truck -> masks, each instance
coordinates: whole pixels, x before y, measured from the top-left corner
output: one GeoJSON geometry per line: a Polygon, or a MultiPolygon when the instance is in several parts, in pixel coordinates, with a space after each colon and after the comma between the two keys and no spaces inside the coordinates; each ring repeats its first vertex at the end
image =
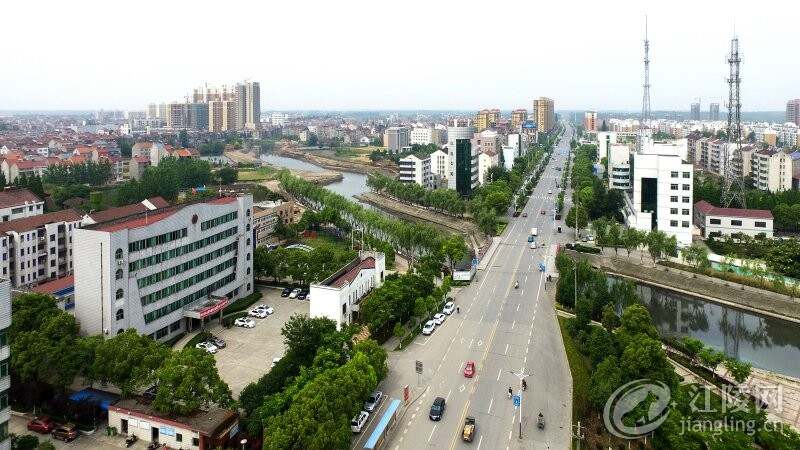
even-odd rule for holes
{"type": "Polygon", "coordinates": [[[475,418],[467,416],[465,420],[462,432],[462,440],[466,442],[473,442],[476,426],[475,418]]]}
{"type": "Polygon", "coordinates": [[[537,236],[538,234],[538,229],[537,227],[533,227],[532,229],[531,227],[530,234],[532,236],[537,236]]]}

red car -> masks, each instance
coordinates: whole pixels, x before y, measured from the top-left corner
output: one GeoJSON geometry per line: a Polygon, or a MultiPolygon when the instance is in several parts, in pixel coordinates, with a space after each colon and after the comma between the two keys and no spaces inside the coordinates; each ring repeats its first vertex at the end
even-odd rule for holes
{"type": "Polygon", "coordinates": [[[50,418],[46,416],[36,417],[27,423],[27,428],[28,430],[44,434],[48,434],[52,432],[56,425],[50,418]]]}
{"type": "Polygon", "coordinates": [[[475,372],[475,365],[474,361],[467,361],[463,372],[464,376],[468,378],[472,378],[474,376],[475,372]]]}

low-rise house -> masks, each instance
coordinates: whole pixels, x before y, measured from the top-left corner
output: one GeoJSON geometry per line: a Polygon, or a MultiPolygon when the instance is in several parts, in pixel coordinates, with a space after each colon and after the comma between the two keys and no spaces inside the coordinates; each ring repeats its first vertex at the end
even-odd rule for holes
{"type": "Polygon", "coordinates": [[[0,221],[5,222],[22,218],[30,217],[43,214],[44,209],[44,202],[30,190],[23,188],[15,188],[11,187],[0,191],[0,221]]]}
{"type": "Polygon", "coordinates": [[[34,293],[35,292],[51,296],[56,299],[57,304],[62,310],[69,311],[75,308],[74,295],[74,275],[69,275],[64,277],[45,282],[31,289],[34,293]]]}
{"type": "Polygon", "coordinates": [[[729,208],[716,207],[704,200],[696,203],[694,207],[694,223],[701,231],[703,237],[708,237],[716,235],[729,235],[739,233],[751,236],[762,234],[768,238],[773,238],[773,214],[768,210],[729,208]]]}

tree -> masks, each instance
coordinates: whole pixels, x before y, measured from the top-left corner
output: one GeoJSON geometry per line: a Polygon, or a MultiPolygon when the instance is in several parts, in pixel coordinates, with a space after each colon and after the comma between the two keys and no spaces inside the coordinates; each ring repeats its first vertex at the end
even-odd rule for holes
{"type": "Polygon", "coordinates": [[[620,245],[623,245],[622,240],[622,228],[618,222],[612,220],[608,228],[607,233],[607,237],[608,245],[612,245],[616,256],[618,253],[618,249],[620,245]]]}
{"type": "Polygon", "coordinates": [[[603,308],[602,317],[602,323],[605,329],[610,333],[615,329],[620,326],[620,320],[612,304],[608,304],[603,308]]]}
{"type": "Polygon", "coordinates": [[[622,231],[621,236],[621,241],[626,250],[628,258],[630,256],[631,252],[637,248],[642,242],[642,234],[639,230],[632,228],[627,228],[622,231]]]}
{"type": "Polygon", "coordinates": [[[130,329],[102,342],[96,350],[95,359],[91,371],[93,379],[110,382],[119,388],[124,396],[129,396],[141,388],[154,382],[156,372],[170,355],[170,349],[149,337],[141,335],[134,329],[130,329]]]}
{"type": "Polygon", "coordinates": [[[226,166],[220,169],[216,172],[216,176],[219,181],[224,185],[228,185],[232,184],[236,182],[238,178],[238,173],[235,169],[226,166]]]}
{"type": "Polygon", "coordinates": [[[152,403],[153,407],[162,413],[188,415],[199,407],[214,404],[224,407],[231,406],[232,400],[230,389],[219,376],[213,356],[201,350],[193,348],[186,348],[178,352],[173,352],[155,373],[158,384],[156,396],[152,403]]]}
{"type": "Polygon", "coordinates": [[[699,352],[704,348],[704,344],[699,340],[694,338],[688,337],[684,337],[681,341],[684,350],[693,362],[694,362],[699,352]]]}
{"type": "Polygon", "coordinates": [[[714,372],[716,368],[719,364],[725,360],[725,355],[722,353],[713,349],[706,347],[701,350],[698,354],[698,357],[702,365],[714,372]]]}
{"type": "Polygon", "coordinates": [[[662,230],[653,230],[646,234],[645,242],[648,248],[648,252],[653,260],[654,263],[663,256],[667,247],[667,236],[662,230]]]}
{"type": "Polygon", "coordinates": [[[459,235],[452,235],[441,243],[441,251],[444,256],[445,255],[446,260],[451,272],[454,270],[454,264],[464,258],[467,254],[468,250],[463,238],[459,235]]]}
{"type": "Polygon", "coordinates": [[[581,206],[573,206],[568,213],[565,222],[566,225],[574,228],[576,223],[576,214],[577,216],[577,228],[581,229],[586,227],[588,223],[588,216],[585,209],[581,206]]]}
{"type": "Polygon", "coordinates": [[[295,314],[290,317],[288,321],[284,323],[281,333],[284,338],[284,343],[287,348],[287,352],[291,352],[305,364],[309,364],[313,359],[318,347],[321,345],[326,335],[336,332],[336,324],[330,319],[323,317],[310,318],[306,315],[295,314]]]}
{"type": "Polygon", "coordinates": [[[725,367],[736,382],[740,384],[744,382],[750,375],[752,367],[753,366],[749,363],[739,361],[733,358],[726,358],[723,362],[725,367]]]}
{"type": "Polygon", "coordinates": [[[591,377],[589,389],[589,399],[592,405],[598,410],[602,410],[611,395],[622,383],[622,379],[623,375],[618,358],[614,355],[610,355],[599,363],[591,377]]]}
{"type": "Polygon", "coordinates": [[[181,147],[184,148],[189,148],[190,146],[188,135],[188,133],[185,129],[179,131],[178,139],[181,147]]]}
{"type": "Polygon", "coordinates": [[[387,356],[386,350],[374,340],[370,339],[366,339],[357,343],[353,349],[354,354],[362,353],[366,356],[372,368],[374,369],[378,382],[384,379],[388,373],[388,366],[386,362],[387,356]]]}

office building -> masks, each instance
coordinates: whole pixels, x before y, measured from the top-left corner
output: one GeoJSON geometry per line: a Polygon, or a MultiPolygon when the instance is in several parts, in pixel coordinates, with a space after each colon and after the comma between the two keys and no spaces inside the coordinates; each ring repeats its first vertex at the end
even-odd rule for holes
{"type": "Polygon", "coordinates": [[[597,131],[597,113],[594,111],[588,111],[584,113],[584,129],[587,131],[597,131]]]}
{"type": "Polygon", "coordinates": [[[310,317],[325,317],[334,321],[338,329],[357,321],[362,299],[374,289],[381,286],[384,280],[385,272],[385,254],[378,252],[371,252],[361,251],[356,258],[326,279],[318,283],[311,283],[309,295],[310,300],[309,313],[310,317]]]}
{"type": "Polygon", "coordinates": [[[517,132],[521,131],[522,124],[528,120],[528,111],[525,109],[514,109],[511,114],[511,127],[512,131],[517,132]]]}
{"type": "Polygon", "coordinates": [[[597,155],[597,159],[596,163],[600,163],[603,157],[610,158],[610,146],[617,143],[617,133],[612,131],[598,131],[597,134],[598,150],[597,155]]]}
{"type": "Polygon", "coordinates": [[[403,151],[403,149],[410,146],[409,129],[405,127],[388,127],[384,133],[384,147],[386,147],[388,153],[399,153],[403,151]]]}
{"type": "Polygon", "coordinates": [[[220,197],[204,201],[173,206],[156,211],[136,214],[74,230],[75,317],[79,320],[82,332],[91,335],[114,336],[126,329],[132,328],[159,341],[167,340],[182,332],[194,330],[212,318],[217,318],[228,304],[253,292],[252,196],[220,197]]]}
{"type": "Polygon", "coordinates": [[[757,151],[752,154],[752,177],[754,186],[759,189],[775,193],[788,190],[792,188],[792,181],[793,163],[790,154],[781,150],[772,148],[757,151]]]}
{"type": "Polygon", "coordinates": [[[700,103],[695,102],[697,103],[691,103],[690,108],[690,120],[700,121],[700,103]]]}
{"type": "Polygon", "coordinates": [[[44,201],[29,190],[24,188],[18,188],[10,187],[0,191],[0,219],[2,222],[40,215],[44,212],[44,201]]]}
{"type": "Polygon", "coordinates": [[[454,120],[450,123],[456,124],[447,128],[448,142],[447,147],[448,159],[448,167],[447,176],[448,188],[458,191],[462,195],[469,195],[478,184],[478,150],[472,146],[471,140],[474,135],[476,129],[471,126],[458,126],[467,122],[454,120]]]}
{"type": "Polygon", "coordinates": [[[446,180],[448,177],[449,165],[450,167],[448,149],[446,147],[443,151],[442,149],[437,150],[430,154],[431,164],[431,173],[441,180],[446,180]]]}
{"type": "Polygon", "coordinates": [[[476,118],[474,124],[476,131],[480,132],[494,126],[499,122],[500,118],[500,109],[485,109],[480,111],[476,114],[476,118]]]}
{"type": "Polygon", "coordinates": [[[409,135],[409,145],[429,145],[431,144],[440,145],[446,142],[445,130],[432,127],[415,127],[410,130],[409,135]]]}
{"type": "Polygon", "coordinates": [[[541,97],[533,101],[533,119],[536,123],[538,132],[545,133],[550,132],[555,126],[554,100],[545,97],[541,97]]]}
{"type": "Polygon", "coordinates": [[[0,279],[0,336],[4,337],[0,341],[0,354],[4,358],[0,362],[0,449],[7,450],[11,447],[10,443],[11,437],[9,428],[10,414],[10,403],[9,399],[10,385],[10,344],[8,336],[12,318],[11,309],[11,289],[9,281],[0,279]]]}
{"type": "Polygon", "coordinates": [[[709,120],[714,121],[718,121],[719,119],[719,103],[710,103],[709,108],[709,120]]]}
{"type": "Polygon", "coordinates": [[[415,183],[426,188],[433,188],[433,183],[431,165],[431,158],[428,156],[418,156],[413,154],[402,158],[398,161],[399,175],[399,181],[406,183],[415,183]]]}
{"type": "Polygon", "coordinates": [[[629,146],[625,144],[610,144],[608,150],[608,169],[607,173],[608,181],[608,185],[610,189],[628,190],[631,188],[630,179],[630,171],[631,173],[630,162],[631,150],[629,146]]]}
{"type": "Polygon", "coordinates": [[[694,205],[694,223],[701,231],[701,235],[705,237],[736,234],[741,233],[751,236],[763,235],[768,238],[773,238],[773,214],[768,210],[743,209],[715,207],[703,199],[694,205]]]}
{"type": "Polygon", "coordinates": [[[800,99],[794,99],[787,102],[786,109],[786,122],[796,124],[794,125],[800,126],[800,99]]]}

